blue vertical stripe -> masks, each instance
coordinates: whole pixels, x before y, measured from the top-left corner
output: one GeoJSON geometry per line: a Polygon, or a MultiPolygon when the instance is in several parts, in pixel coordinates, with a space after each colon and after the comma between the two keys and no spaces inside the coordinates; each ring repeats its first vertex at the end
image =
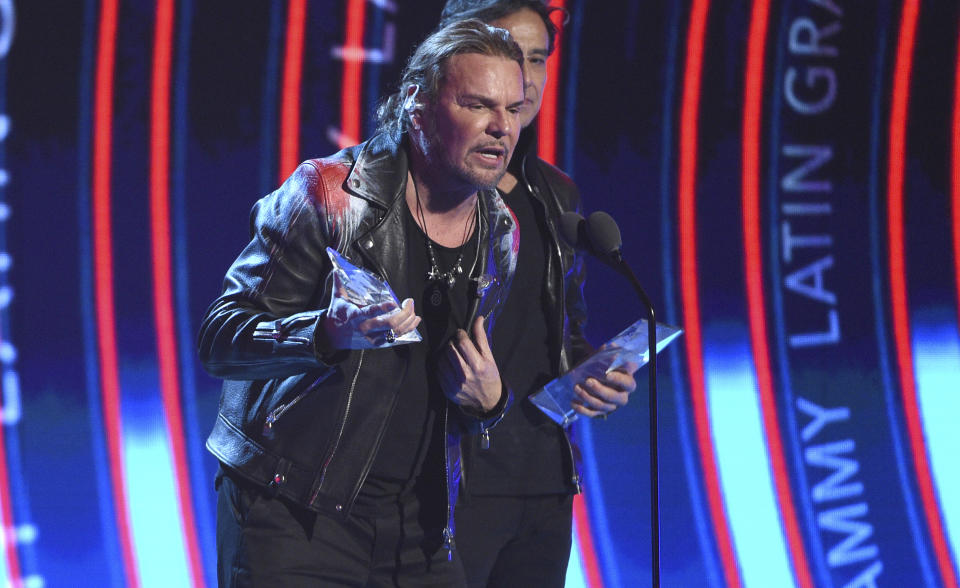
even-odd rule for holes
{"type": "Polygon", "coordinates": [[[564,32],[569,35],[564,53],[566,60],[565,72],[566,82],[564,93],[564,112],[562,130],[563,150],[562,167],[571,178],[576,176],[575,164],[576,126],[577,92],[580,62],[579,58],[581,45],[583,16],[583,0],[572,0],[573,8],[571,12],[571,28],[564,32]]]}
{"type": "Polygon", "coordinates": [[[606,506],[604,485],[601,473],[597,463],[591,423],[589,419],[582,418],[576,423],[577,439],[582,453],[585,478],[592,490],[585,493],[591,524],[592,534],[606,588],[616,588],[622,585],[617,555],[611,533],[606,506]]]}
{"type": "MultiPolygon", "coordinates": [[[[4,435],[11,504],[14,520],[4,522],[12,526],[18,541],[17,547],[20,565],[21,579],[25,581],[35,575],[38,569],[35,545],[36,536],[22,536],[22,530],[35,529],[26,480],[22,465],[23,461],[18,426],[7,426],[4,435]]],[[[2,371],[3,383],[0,387],[4,392],[4,402],[9,392],[21,397],[18,374],[13,368],[2,371]]],[[[3,333],[10,333],[9,328],[5,328],[3,333]]]]}
{"type": "Polygon", "coordinates": [[[272,0],[270,12],[269,34],[263,82],[262,109],[261,113],[260,186],[259,194],[263,195],[273,191],[277,186],[277,151],[278,133],[277,129],[278,107],[278,82],[280,74],[280,50],[283,39],[284,10],[282,0],[272,0]]]}
{"type": "MultiPolygon", "coordinates": [[[[122,437],[124,464],[128,494],[130,528],[141,586],[163,588],[190,585],[190,569],[184,537],[173,467],[173,458],[166,426],[163,406],[151,383],[138,391],[133,376],[124,380],[123,416],[124,422],[122,437]]],[[[146,382],[145,374],[156,376],[155,369],[141,369],[139,381],[146,382]]]]}
{"type": "Polygon", "coordinates": [[[764,429],[760,396],[745,328],[728,324],[721,327],[727,334],[724,339],[739,331],[739,336],[727,341],[705,338],[704,366],[711,428],[722,492],[730,523],[731,533],[745,588],[789,587],[795,585],[790,559],[784,536],[764,429]]]}
{"type": "Polygon", "coordinates": [[[193,501],[199,546],[205,565],[206,584],[216,585],[215,565],[210,565],[216,561],[214,512],[210,492],[196,490],[209,488],[211,484],[211,472],[206,471],[204,465],[203,440],[200,429],[195,380],[196,364],[194,357],[194,328],[190,320],[191,314],[189,287],[189,258],[187,198],[187,144],[189,137],[189,76],[192,27],[194,6],[192,0],[180,0],[177,10],[176,49],[173,85],[173,105],[171,190],[172,234],[174,284],[181,394],[185,440],[191,480],[194,496],[182,498],[193,501]]]}
{"type": "Polygon", "coordinates": [[[907,516],[923,579],[927,586],[937,586],[927,545],[924,540],[925,526],[918,517],[916,499],[913,487],[913,475],[905,453],[902,419],[897,409],[899,405],[899,392],[893,381],[888,338],[889,332],[885,318],[888,307],[884,295],[884,268],[881,257],[883,226],[880,216],[880,168],[883,130],[881,112],[886,94],[887,39],[886,34],[890,29],[890,1],[880,3],[878,14],[876,58],[873,67],[873,80],[871,112],[868,190],[869,198],[870,255],[872,271],[873,302],[878,353],[885,400],[900,484],[904,499],[904,510],[907,516]]]}
{"type": "MultiPolygon", "coordinates": [[[[33,537],[21,537],[21,529],[33,529],[33,520],[24,472],[18,425],[21,417],[19,402],[21,398],[18,373],[16,369],[16,347],[12,344],[10,311],[8,306],[0,316],[0,336],[5,346],[9,346],[10,355],[3,358],[2,378],[3,406],[4,413],[15,409],[16,421],[1,424],[6,427],[4,433],[4,444],[12,515],[14,520],[3,522],[14,528],[18,541],[17,546],[21,577],[25,579],[31,577],[37,568],[33,537]],[[8,400],[18,402],[16,406],[8,404],[8,400]]],[[[0,288],[11,293],[7,272],[11,258],[7,251],[7,227],[8,218],[0,222],[0,251],[4,257],[3,278],[0,282],[0,288]]],[[[7,117],[7,98],[5,90],[7,86],[7,53],[0,61],[0,115],[7,117]]],[[[4,1],[8,8],[7,16],[13,23],[3,22],[10,26],[9,33],[15,36],[15,7],[11,1],[4,1]]],[[[6,170],[6,135],[0,138],[0,170],[6,170]]],[[[6,213],[10,213],[7,195],[8,184],[1,186],[0,206],[5,207],[6,213]]],[[[3,349],[5,355],[9,349],[3,349]]],[[[10,131],[8,126],[5,134],[10,131]]]]}
{"type": "MultiPolygon", "coordinates": [[[[14,527],[14,521],[3,520],[2,512],[0,512],[0,528],[4,533],[0,540],[0,580],[5,585],[12,585],[14,578],[10,577],[11,572],[7,567],[7,563],[4,548],[6,544],[6,530],[14,527]]],[[[5,59],[0,58],[0,115],[5,115],[6,79],[6,72],[5,59]]],[[[5,255],[6,229],[6,220],[0,222],[0,249],[5,255]]],[[[0,420],[0,426],[4,427],[4,448],[8,447],[9,441],[6,437],[13,434],[15,428],[0,420]]],[[[0,314],[0,336],[9,332],[6,328],[6,311],[0,314]]],[[[6,173],[4,166],[5,160],[5,151],[3,142],[0,142],[0,170],[6,173]]],[[[7,464],[11,487],[15,478],[10,465],[13,460],[9,458],[9,448],[4,453],[8,453],[7,464]]],[[[0,206],[4,207],[6,217],[10,217],[6,197],[1,197],[0,206]]],[[[4,386],[0,386],[3,396],[6,397],[9,391],[4,386]]],[[[6,413],[7,406],[6,402],[4,397],[0,404],[6,413]]],[[[0,190],[6,191],[5,186],[0,185],[0,190]]],[[[0,492],[6,492],[5,488],[0,487],[0,492]]],[[[0,284],[6,286],[5,278],[0,284]]]]}
{"type": "MultiPolygon", "coordinates": [[[[363,140],[371,135],[374,129],[370,126],[375,120],[375,113],[382,90],[380,86],[383,68],[386,64],[376,60],[366,63],[367,79],[363,89],[365,96],[360,128],[361,135],[358,139],[363,140]]],[[[372,18],[367,18],[368,27],[367,33],[372,40],[383,40],[385,24],[385,9],[374,4],[372,12],[372,18]]],[[[387,47],[381,47],[384,51],[387,47]]]]}
{"type": "Polygon", "coordinates": [[[938,309],[932,308],[916,311],[913,320],[913,348],[918,401],[930,467],[939,502],[941,516],[950,545],[955,567],[960,558],[960,470],[957,466],[957,454],[960,449],[960,429],[956,425],[956,418],[960,411],[960,342],[953,307],[945,307],[938,309]]]}

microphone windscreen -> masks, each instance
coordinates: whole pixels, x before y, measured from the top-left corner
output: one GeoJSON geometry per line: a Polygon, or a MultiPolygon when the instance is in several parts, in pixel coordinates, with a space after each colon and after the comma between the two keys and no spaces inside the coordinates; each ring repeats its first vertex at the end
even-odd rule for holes
{"type": "Polygon", "coordinates": [[[565,211],[560,215],[559,230],[562,238],[571,246],[577,249],[582,249],[586,245],[581,237],[582,233],[581,227],[585,221],[584,217],[577,212],[569,211],[565,211]]]}
{"type": "Polygon", "coordinates": [[[607,212],[595,211],[589,217],[586,221],[586,230],[587,236],[593,249],[601,254],[612,254],[620,249],[622,243],[620,231],[615,220],[607,212]]]}

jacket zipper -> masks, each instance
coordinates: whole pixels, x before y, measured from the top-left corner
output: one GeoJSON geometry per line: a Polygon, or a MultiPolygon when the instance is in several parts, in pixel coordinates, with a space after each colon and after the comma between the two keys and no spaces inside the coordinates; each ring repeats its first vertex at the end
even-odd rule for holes
{"type": "Polygon", "coordinates": [[[357,368],[350,385],[345,409],[338,433],[333,446],[328,456],[323,465],[318,485],[311,498],[310,503],[314,503],[324,483],[329,466],[338,449],[345,427],[346,422],[349,415],[354,392],[365,354],[365,350],[361,348],[357,368]]]}
{"type": "Polygon", "coordinates": [[[447,505],[446,514],[447,514],[446,525],[442,532],[443,542],[443,547],[448,551],[448,560],[452,560],[454,547],[454,534],[451,522],[453,518],[452,507],[450,499],[451,489],[449,451],[446,447],[448,431],[448,425],[449,405],[445,403],[443,422],[443,436],[441,441],[444,445],[444,484],[446,491],[445,497],[447,505]]]}
{"type": "MultiPolygon", "coordinates": [[[[357,367],[352,380],[348,393],[347,402],[339,430],[333,446],[329,454],[322,467],[319,482],[310,499],[310,504],[314,504],[319,495],[325,481],[328,469],[338,449],[345,427],[350,410],[353,396],[356,385],[362,366],[365,353],[365,349],[361,349],[357,367]]],[[[366,269],[375,277],[381,280],[385,281],[383,277],[385,274],[382,267],[373,260],[374,269],[366,269]]],[[[335,506],[338,512],[344,508],[344,505],[339,504],[335,506]]],[[[378,216],[377,225],[383,218],[383,216],[378,216]]],[[[362,486],[362,478],[360,484],[362,486]]],[[[361,253],[363,249],[361,246],[361,253]]]]}
{"type": "Polygon", "coordinates": [[[306,396],[315,390],[317,386],[325,380],[329,375],[329,371],[320,376],[306,389],[290,401],[279,405],[272,410],[266,417],[264,423],[264,435],[267,436],[272,433],[272,428],[281,417],[306,396]]]}

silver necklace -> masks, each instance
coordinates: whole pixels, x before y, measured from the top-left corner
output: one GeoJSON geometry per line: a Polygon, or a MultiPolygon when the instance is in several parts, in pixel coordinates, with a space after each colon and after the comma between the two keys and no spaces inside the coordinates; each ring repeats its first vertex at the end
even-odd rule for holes
{"type": "MultiPolygon", "coordinates": [[[[448,289],[453,289],[456,283],[457,277],[463,274],[463,260],[464,250],[469,239],[469,230],[480,226],[481,219],[480,212],[480,199],[478,193],[476,205],[476,216],[471,218],[464,226],[464,231],[462,240],[455,263],[447,271],[442,271],[438,263],[436,253],[429,235],[423,212],[416,181],[412,179],[415,191],[418,218],[424,233],[430,267],[427,272],[426,277],[428,281],[434,283],[434,291],[431,297],[431,303],[437,306],[442,302],[442,295],[437,287],[441,283],[446,284],[448,289]]],[[[473,262],[468,273],[472,274],[479,256],[480,242],[480,230],[477,230],[477,246],[473,262]]]]}

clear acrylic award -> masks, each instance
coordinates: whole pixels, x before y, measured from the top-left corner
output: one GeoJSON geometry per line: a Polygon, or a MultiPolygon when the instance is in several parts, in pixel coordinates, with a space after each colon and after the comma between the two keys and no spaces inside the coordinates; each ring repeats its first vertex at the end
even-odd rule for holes
{"type": "MultiPolygon", "coordinates": [[[[331,274],[333,284],[331,301],[327,311],[333,315],[344,315],[344,304],[359,308],[387,303],[392,305],[398,313],[400,309],[400,304],[391,287],[384,281],[369,271],[354,265],[328,246],[326,250],[333,266],[331,274]]],[[[389,341],[385,339],[372,342],[367,337],[355,332],[350,347],[355,349],[388,347],[423,341],[416,328],[408,332],[389,341]]]]}
{"type": "MultiPolygon", "coordinates": [[[[598,349],[590,356],[564,375],[550,382],[528,398],[552,420],[563,427],[569,426],[579,415],[572,409],[572,401],[575,396],[574,386],[589,377],[601,379],[608,373],[624,365],[631,364],[641,367],[649,362],[648,328],[646,319],[640,319],[598,349]]],[[[656,352],[658,353],[683,332],[682,328],[656,323],[656,352]]]]}

